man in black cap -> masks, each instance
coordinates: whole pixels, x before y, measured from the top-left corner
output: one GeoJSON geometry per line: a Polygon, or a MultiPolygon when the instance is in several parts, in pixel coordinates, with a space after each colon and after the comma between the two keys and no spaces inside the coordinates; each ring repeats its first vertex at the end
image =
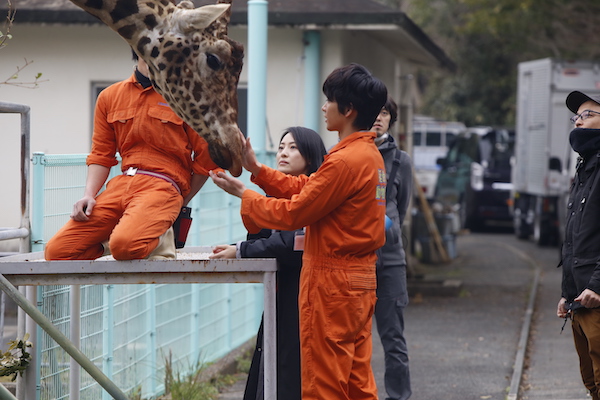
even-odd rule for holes
{"type": "Polygon", "coordinates": [[[589,96],[577,90],[569,94],[566,100],[566,105],[575,115],[571,119],[575,126],[569,137],[571,146],[579,155],[576,173],[569,197],[565,238],[562,250],[562,295],[557,308],[557,315],[562,318],[571,318],[574,341],[580,362],[580,369],[584,385],[589,391],[593,400],[600,400],[600,96],[589,96]]]}

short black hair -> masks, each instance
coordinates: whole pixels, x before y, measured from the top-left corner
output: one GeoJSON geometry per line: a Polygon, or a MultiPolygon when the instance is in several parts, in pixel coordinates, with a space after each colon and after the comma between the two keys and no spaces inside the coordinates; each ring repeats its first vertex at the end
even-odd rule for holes
{"type": "Polygon", "coordinates": [[[135,51],[134,51],[132,47],[131,50],[132,56],[132,60],[137,62],[139,58],[139,57],[135,51]]]}
{"type": "Polygon", "coordinates": [[[387,100],[383,108],[384,109],[390,114],[390,118],[389,127],[388,129],[392,127],[393,124],[397,121],[398,113],[398,107],[396,103],[392,98],[391,96],[388,96],[387,100]]]}
{"type": "Polygon", "coordinates": [[[300,153],[307,163],[307,171],[308,175],[314,173],[322,164],[325,154],[327,153],[323,142],[319,134],[313,130],[305,127],[296,126],[285,129],[280,139],[280,144],[283,139],[289,132],[293,137],[296,145],[300,153]]]}
{"type": "Polygon", "coordinates": [[[349,109],[356,109],[357,115],[353,125],[360,130],[366,130],[371,128],[384,105],[387,98],[387,88],[381,81],[373,76],[363,65],[352,63],[346,66],[337,68],[328,76],[323,85],[323,92],[329,101],[333,101],[337,102],[339,111],[343,114],[349,109]]]}

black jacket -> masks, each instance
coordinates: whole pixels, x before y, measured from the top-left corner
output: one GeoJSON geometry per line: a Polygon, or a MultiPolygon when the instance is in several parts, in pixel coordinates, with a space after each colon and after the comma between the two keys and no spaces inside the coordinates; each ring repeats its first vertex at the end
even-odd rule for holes
{"type": "MultiPolygon", "coordinates": [[[[567,209],[567,216],[565,238],[562,249],[562,266],[563,270],[562,287],[562,295],[570,304],[585,288],[600,294],[600,151],[579,162],[571,188],[567,209]]],[[[582,307],[576,302],[571,308],[576,309],[582,307]]]]}
{"type": "MultiPolygon", "coordinates": [[[[297,231],[275,231],[264,229],[256,234],[249,234],[246,241],[239,242],[239,250],[242,258],[276,258],[278,262],[276,303],[277,313],[277,390],[279,399],[301,400],[300,362],[299,321],[298,300],[300,275],[303,251],[294,251],[294,239],[296,234],[303,233],[302,229],[297,231]]],[[[257,344],[248,378],[244,395],[244,400],[251,400],[262,399],[264,390],[263,383],[262,369],[263,326],[262,321],[257,337],[257,344]]]]}

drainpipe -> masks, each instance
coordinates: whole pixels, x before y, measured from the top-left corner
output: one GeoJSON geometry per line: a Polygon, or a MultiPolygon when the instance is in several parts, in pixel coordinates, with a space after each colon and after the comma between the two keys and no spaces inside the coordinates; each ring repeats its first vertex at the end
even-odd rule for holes
{"type": "Polygon", "coordinates": [[[312,31],[305,31],[303,36],[304,46],[305,81],[304,88],[304,124],[305,126],[318,132],[319,130],[321,117],[320,108],[321,81],[320,70],[321,60],[320,56],[321,44],[321,35],[319,31],[310,30],[312,31]]]}
{"type": "MultiPolygon", "coordinates": [[[[266,164],[267,159],[266,142],[266,88],[267,60],[268,0],[248,0],[248,136],[253,139],[252,145],[259,162],[266,164]]],[[[265,332],[264,358],[266,365],[276,365],[276,354],[275,350],[276,332],[265,332]]],[[[264,384],[264,396],[266,400],[276,399],[276,385],[277,379],[276,368],[271,376],[265,375],[264,384]]],[[[271,303],[264,306],[275,307],[271,303]]]]}
{"type": "Polygon", "coordinates": [[[264,0],[248,0],[248,137],[252,137],[252,146],[259,161],[264,163],[266,160],[266,95],[267,53],[268,1],[264,0]]]}

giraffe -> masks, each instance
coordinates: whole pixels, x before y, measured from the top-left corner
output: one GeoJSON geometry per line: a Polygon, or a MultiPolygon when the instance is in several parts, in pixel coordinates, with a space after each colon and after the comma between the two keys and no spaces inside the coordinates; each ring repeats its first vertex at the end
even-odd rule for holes
{"type": "Polygon", "coordinates": [[[185,0],[176,5],[174,0],[70,0],[76,5],[99,19],[120,35],[149,66],[149,76],[157,92],[161,94],[176,114],[197,132],[207,141],[211,158],[220,167],[229,170],[232,175],[239,176],[242,171],[241,161],[242,141],[237,122],[237,86],[243,63],[244,46],[227,37],[227,27],[231,13],[231,0],[219,0],[217,4],[194,8],[192,1],[185,0]]]}

